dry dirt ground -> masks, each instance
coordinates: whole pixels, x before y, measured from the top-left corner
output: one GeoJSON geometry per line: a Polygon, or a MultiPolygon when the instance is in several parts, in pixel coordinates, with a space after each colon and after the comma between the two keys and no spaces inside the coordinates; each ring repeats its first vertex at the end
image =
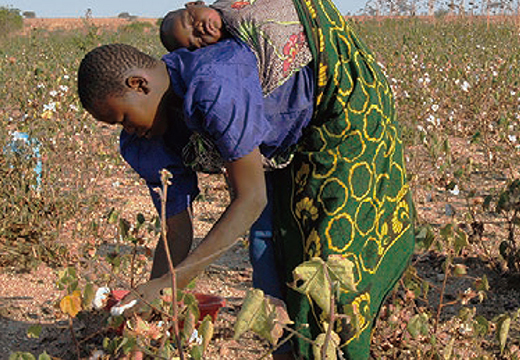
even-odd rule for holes
{"type": "MultiPolygon", "coordinates": [[[[64,360],[77,358],[69,327],[69,323],[56,305],[63,293],[55,285],[57,277],[55,271],[44,264],[29,273],[18,273],[11,269],[0,269],[0,360],[8,359],[10,353],[14,351],[28,351],[39,354],[45,350],[50,354],[64,360]],[[41,324],[44,330],[38,339],[32,339],[27,336],[27,330],[33,324],[41,324]]],[[[237,244],[220,259],[208,268],[198,279],[194,291],[218,295],[225,298],[226,304],[221,310],[215,325],[215,334],[207,359],[259,359],[266,349],[265,344],[253,335],[248,335],[241,339],[239,344],[233,340],[233,324],[247,289],[251,287],[251,268],[248,262],[247,247],[243,240],[239,240],[237,244]]],[[[201,187],[207,200],[196,204],[194,208],[195,221],[197,225],[195,231],[196,239],[200,239],[207,231],[222,211],[227,200],[227,193],[223,179],[201,175],[201,187]]],[[[134,218],[139,212],[150,218],[155,211],[152,207],[146,187],[134,177],[128,178],[114,178],[106,182],[108,197],[122,201],[132,198],[124,207],[122,215],[126,218],[134,218]]],[[[99,348],[104,335],[85,340],[104,327],[106,317],[104,313],[85,312],[76,318],[73,325],[77,339],[86,343],[97,344],[99,348]]],[[[128,284],[128,278],[123,275],[118,278],[121,284],[128,284]]],[[[118,241],[108,241],[107,246],[114,246],[118,241]]],[[[78,244],[70,244],[71,249],[77,248],[78,244]]],[[[93,348],[90,344],[81,348],[93,348]]]]}
{"type": "MultiPolygon", "coordinates": [[[[55,303],[64,295],[55,287],[56,275],[54,270],[43,265],[28,273],[18,273],[11,269],[0,269],[0,360],[6,360],[12,351],[30,351],[37,355],[45,350],[50,354],[64,360],[77,359],[68,321],[60,312],[55,303]],[[44,328],[38,340],[27,337],[27,330],[33,324],[41,324],[44,328]]],[[[205,359],[210,360],[243,359],[248,360],[259,359],[266,353],[267,345],[254,335],[248,334],[238,342],[233,339],[233,326],[247,289],[251,287],[251,268],[248,261],[247,244],[244,240],[239,240],[236,245],[202,274],[196,283],[195,291],[222,296],[226,299],[226,306],[222,308],[217,319],[215,335],[205,359]]],[[[461,292],[472,286],[473,279],[486,273],[491,285],[489,296],[483,303],[474,303],[478,314],[490,319],[496,315],[520,308],[520,287],[517,280],[502,278],[496,270],[482,257],[463,256],[456,261],[468,265],[468,277],[451,279],[447,284],[445,302],[454,301],[461,292]]],[[[150,202],[148,192],[143,184],[123,166],[117,177],[102,180],[98,185],[103,187],[108,198],[121,204],[124,218],[132,219],[139,211],[149,219],[155,211],[150,202]]],[[[438,226],[449,222],[456,214],[464,212],[466,205],[463,197],[445,193],[441,185],[434,182],[427,191],[422,185],[413,189],[419,220],[438,226]],[[455,215],[446,213],[447,202],[452,204],[455,215]]],[[[200,175],[200,184],[203,200],[196,203],[194,210],[196,229],[196,238],[201,239],[222,211],[228,200],[225,181],[219,176],[200,175]]],[[[99,348],[104,334],[95,336],[96,331],[102,329],[106,316],[102,313],[89,312],[77,317],[73,324],[75,334],[83,349],[87,349],[83,359],[89,358],[86,354],[95,346],[99,348]]],[[[417,306],[430,306],[434,308],[438,303],[438,291],[442,283],[442,255],[428,254],[413,258],[419,276],[433,284],[432,296],[428,305],[418,299],[417,306]]],[[[484,242],[494,242],[500,234],[502,225],[498,218],[487,218],[484,242]]],[[[447,327],[454,327],[452,322],[458,311],[458,307],[446,307],[441,315],[447,327]]],[[[374,348],[377,355],[379,347],[385,348],[385,328],[377,333],[374,348]]],[[[102,246],[112,247],[117,243],[116,236],[107,232],[108,242],[102,246]]],[[[496,185],[505,180],[490,177],[487,181],[496,185]]],[[[411,355],[401,354],[397,359],[417,359],[411,355]]],[[[80,244],[69,242],[69,249],[77,249],[80,244]]],[[[128,284],[128,277],[120,276],[121,284],[128,284]]],[[[72,238],[65,229],[62,239],[72,238]]],[[[471,243],[472,248],[479,248],[480,243],[471,243]]],[[[480,249],[474,249],[471,253],[481,253],[480,249]]],[[[403,295],[396,292],[393,298],[403,295]]],[[[428,169],[423,166],[426,176],[428,169]]]]}
{"type": "MultiPolygon", "coordinates": [[[[49,30],[56,30],[60,29],[64,30],[68,30],[80,28],[84,26],[85,18],[36,18],[32,19],[24,19],[24,32],[28,32],[33,29],[43,28],[49,30]]],[[[90,24],[100,28],[110,29],[114,29],[122,25],[128,24],[129,20],[121,18],[89,18],[88,21],[90,24]]],[[[138,18],[134,21],[147,22],[154,24],[156,23],[157,19],[151,18],[138,18]]]]}

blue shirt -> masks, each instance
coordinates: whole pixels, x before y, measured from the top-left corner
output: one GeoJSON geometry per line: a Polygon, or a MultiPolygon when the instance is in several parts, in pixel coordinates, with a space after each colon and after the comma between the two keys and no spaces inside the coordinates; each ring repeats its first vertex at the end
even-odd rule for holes
{"type": "Polygon", "coordinates": [[[181,153],[192,132],[199,132],[213,141],[225,161],[234,161],[248,154],[258,146],[263,155],[269,158],[296,144],[313,114],[314,79],[311,67],[307,67],[298,72],[268,96],[263,98],[255,57],[249,48],[235,39],[226,39],[215,44],[195,51],[180,49],[163,57],[170,74],[172,90],[183,100],[183,117],[172,117],[167,132],[161,139],[140,139],[121,132],[120,149],[124,158],[146,181],[155,204],[159,209],[159,196],[151,189],[161,186],[159,171],[164,167],[173,174],[168,192],[167,217],[185,210],[198,193],[196,173],[183,164],[181,153]]]}

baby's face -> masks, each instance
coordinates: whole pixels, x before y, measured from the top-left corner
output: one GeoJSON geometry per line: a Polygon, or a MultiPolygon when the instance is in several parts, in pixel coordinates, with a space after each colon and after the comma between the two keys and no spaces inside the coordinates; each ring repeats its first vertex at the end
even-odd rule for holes
{"type": "Polygon", "coordinates": [[[177,11],[172,21],[172,25],[168,36],[172,37],[174,48],[168,50],[173,50],[181,47],[193,50],[213,44],[219,41],[222,36],[222,20],[219,13],[214,9],[198,3],[191,3],[186,5],[186,9],[177,11]]]}

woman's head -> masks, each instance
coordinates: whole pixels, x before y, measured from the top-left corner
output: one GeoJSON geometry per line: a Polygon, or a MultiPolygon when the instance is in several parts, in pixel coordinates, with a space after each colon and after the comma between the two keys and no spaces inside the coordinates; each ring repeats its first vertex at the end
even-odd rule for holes
{"type": "Polygon", "coordinates": [[[121,124],[129,133],[135,133],[139,136],[148,136],[157,135],[164,130],[167,109],[164,96],[169,87],[169,77],[163,63],[131,46],[122,44],[112,44],[98,47],[87,54],[81,62],[78,72],[78,92],[82,106],[98,120],[111,124],[121,124]]]}
{"type": "Polygon", "coordinates": [[[160,31],[160,37],[164,46],[168,51],[172,51],[178,48],[186,48],[190,50],[194,50],[218,42],[224,35],[224,30],[222,20],[219,12],[212,8],[205,5],[204,1],[188,2],[184,8],[169,12],[164,18],[161,24],[160,31]]]}
{"type": "Polygon", "coordinates": [[[90,111],[98,102],[103,101],[110,96],[121,96],[129,89],[126,85],[126,79],[130,71],[136,69],[150,69],[156,66],[160,61],[146,54],[131,46],[124,44],[110,44],[98,47],[89,52],[82,60],[78,72],[78,94],[83,107],[90,111]]]}

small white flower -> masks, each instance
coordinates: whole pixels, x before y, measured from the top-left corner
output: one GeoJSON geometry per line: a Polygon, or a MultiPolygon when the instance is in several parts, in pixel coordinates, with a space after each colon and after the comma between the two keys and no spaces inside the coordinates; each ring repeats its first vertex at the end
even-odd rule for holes
{"type": "Polygon", "coordinates": [[[78,111],[78,107],[74,104],[70,104],[69,107],[70,109],[74,111],[78,111]]]}
{"type": "Polygon", "coordinates": [[[59,93],[55,90],[51,90],[49,93],[50,96],[53,97],[57,96],[58,94],[59,93]]]}
{"type": "Polygon", "coordinates": [[[41,83],[39,84],[37,84],[37,88],[40,89],[45,88],[45,84],[41,83]]]}
{"type": "Polygon", "coordinates": [[[449,190],[449,191],[452,195],[457,196],[461,193],[460,192],[458,185],[456,184],[453,189],[449,190]]]}
{"type": "Polygon", "coordinates": [[[43,106],[43,110],[46,111],[56,111],[56,102],[52,102],[48,104],[44,104],[43,106]]]}
{"type": "Polygon", "coordinates": [[[509,140],[514,143],[515,141],[516,143],[517,139],[516,135],[508,135],[509,140]]]}
{"type": "Polygon", "coordinates": [[[63,76],[63,79],[67,80],[70,79],[70,76],[66,74],[66,75],[63,76]]]}
{"type": "Polygon", "coordinates": [[[439,106],[440,105],[435,104],[434,103],[431,107],[432,111],[436,112],[437,110],[438,112],[439,106]]]}
{"type": "Polygon", "coordinates": [[[511,90],[510,92],[511,96],[515,96],[516,95],[516,91],[511,90]]]}
{"type": "Polygon", "coordinates": [[[498,72],[497,71],[493,71],[493,76],[496,77],[498,76],[498,72]]]}
{"type": "Polygon", "coordinates": [[[464,81],[462,85],[461,84],[461,89],[466,92],[468,92],[471,86],[470,85],[467,81],[464,81]]]}
{"type": "Polygon", "coordinates": [[[65,85],[60,85],[59,88],[62,93],[64,93],[68,91],[69,89],[69,87],[65,85]]]}

